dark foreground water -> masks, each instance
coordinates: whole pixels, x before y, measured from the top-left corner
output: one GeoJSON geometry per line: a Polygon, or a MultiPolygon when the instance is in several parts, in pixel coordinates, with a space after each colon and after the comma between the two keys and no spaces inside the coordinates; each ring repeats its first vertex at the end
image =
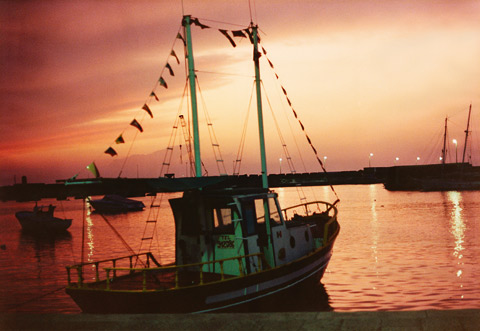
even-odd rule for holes
{"type": "MultiPolygon", "coordinates": [[[[381,184],[380,185],[339,186],[335,188],[341,200],[339,207],[340,234],[335,245],[332,259],[321,284],[313,290],[290,295],[287,304],[273,303],[266,311],[309,311],[332,310],[336,311],[449,309],[480,308],[480,192],[387,192],[381,184]]],[[[57,216],[73,218],[73,224],[65,235],[47,238],[38,238],[22,232],[14,213],[20,210],[31,210],[33,203],[0,203],[0,312],[47,312],[76,313],[80,311],[64,291],[67,280],[65,266],[80,262],[82,255],[82,242],[83,212],[86,216],[83,255],[85,260],[95,260],[130,254],[128,250],[100,215],[89,213],[80,200],[62,202],[43,200],[42,204],[57,204],[57,216]]],[[[108,219],[134,251],[149,249],[146,244],[140,245],[149,211],[109,216],[108,219]]],[[[173,243],[174,230],[167,199],[179,194],[164,195],[157,234],[151,249],[164,263],[173,261],[174,251],[173,243]]],[[[334,201],[334,197],[328,187],[303,188],[304,194],[313,199],[334,201]]],[[[298,202],[298,193],[295,188],[277,189],[283,208],[298,202]]],[[[149,205],[150,198],[144,198],[145,205],[149,205]]]]}

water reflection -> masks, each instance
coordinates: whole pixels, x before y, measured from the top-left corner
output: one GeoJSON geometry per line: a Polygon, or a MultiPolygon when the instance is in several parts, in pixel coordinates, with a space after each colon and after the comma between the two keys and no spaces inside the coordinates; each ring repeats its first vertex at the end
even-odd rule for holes
{"type": "MultiPolygon", "coordinates": [[[[379,237],[378,230],[377,202],[377,187],[379,186],[373,185],[369,185],[369,195],[371,203],[371,220],[372,232],[371,230],[372,238],[372,254],[374,259],[374,263],[375,273],[378,278],[378,254],[377,250],[379,237]]],[[[377,289],[374,286],[373,289],[377,289]]]]}
{"type": "MultiPolygon", "coordinates": [[[[311,312],[332,311],[333,309],[330,303],[330,299],[324,285],[321,282],[307,286],[294,287],[278,293],[272,296],[268,296],[261,300],[251,302],[248,306],[242,307],[240,312],[303,312],[307,311],[311,312]]],[[[238,307],[236,307],[234,312],[238,312],[238,307]]]]}
{"type": "MultiPolygon", "coordinates": [[[[84,211],[86,214],[85,218],[87,237],[87,245],[88,249],[87,260],[91,263],[94,259],[94,241],[93,226],[93,222],[91,216],[92,212],[87,203],[85,201],[84,203],[84,211]]],[[[83,255],[82,258],[83,260],[83,255]]]]}
{"type": "MultiPolygon", "coordinates": [[[[465,236],[465,230],[466,226],[464,221],[462,215],[463,208],[461,207],[462,197],[461,192],[452,191],[447,193],[448,200],[452,203],[452,207],[450,215],[450,219],[451,227],[450,231],[454,238],[454,247],[453,256],[458,259],[457,263],[458,269],[456,272],[457,279],[461,280],[463,272],[463,260],[462,262],[463,255],[462,251],[466,248],[463,247],[465,236]]],[[[460,286],[462,289],[463,285],[461,282],[460,286]]],[[[461,297],[463,298],[463,294],[461,297]]]]}

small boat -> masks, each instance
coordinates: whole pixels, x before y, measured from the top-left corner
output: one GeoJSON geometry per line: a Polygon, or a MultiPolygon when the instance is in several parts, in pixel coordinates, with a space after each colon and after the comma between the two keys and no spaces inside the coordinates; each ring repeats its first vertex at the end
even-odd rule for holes
{"type": "Polygon", "coordinates": [[[134,211],[139,211],[144,210],[145,206],[143,202],[131,199],[126,198],[119,195],[109,194],[111,195],[106,195],[101,199],[89,199],[88,201],[95,211],[102,213],[122,213],[134,211]]]}
{"type": "MultiPolygon", "coordinates": [[[[198,313],[224,311],[241,311],[245,308],[276,297],[290,290],[316,287],[325,271],[332,255],[334,243],[340,231],[335,204],[320,201],[306,202],[284,209],[280,207],[277,194],[269,188],[266,166],[261,101],[257,102],[261,162],[262,166],[262,186],[249,188],[229,187],[219,187],[209,183],[209,177],[202,177],[202,163],[199,151],[199,141],[195,137],[198,123],[194,121],[195,179],[204,179],[202,187],[184,190],[183,196],[169,200],[175,223],[175,263],[161,265],[151,252],[138,253],[100,261],[90,261],[67,267],[68,285],[65,291],[85,313],[198,313]]],[[[181,39],[185,41],[191,91],[195,90],[195,70],[192,57],[190,28],[192,23],[205,27],[195,18],[184,16],[182,22],[184,33],[181,39]]],[[[257,100],[261,100],[260,87],[257,26],[253,24],[241,31],[249,36],[254,47],[254,63],[257,89],[257,100]]],[[[192,91],[192,110],[196,112],[196,99],[192,91]]]]}
{"type": "Polygon", "coordinates": [[[20,211],[15,214],[23,230],[34,233],[54,233],[66,231],[71,225],[73,219],[64,219],[53,216],[55,206],[51,205],[47,206],[37,206],[36,204],[32,211],[20,211]]]}

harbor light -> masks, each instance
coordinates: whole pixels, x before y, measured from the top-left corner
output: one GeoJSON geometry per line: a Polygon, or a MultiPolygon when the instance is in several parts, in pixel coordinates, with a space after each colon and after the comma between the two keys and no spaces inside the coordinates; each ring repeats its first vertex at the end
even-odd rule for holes
{"type": "Polygon", "coordinates": [[[282,173],[282,158],[279,158],[280,172],[281,175],[282,173]]]}
{"type": "Polygon", "coordinates": [[[456,139],[453,139],[452,141],[455,146],[455,154],[456,152],[455,158],[457,164],[458,162],[458,155],[457,150],[458,144],[456,139]]]}
{"type": "Polygon", "coordinates": [[[371,158],[372,158],[374,154],[372,153],[370,153],[369,156],[369,167],[371,167],[371,158]]]}

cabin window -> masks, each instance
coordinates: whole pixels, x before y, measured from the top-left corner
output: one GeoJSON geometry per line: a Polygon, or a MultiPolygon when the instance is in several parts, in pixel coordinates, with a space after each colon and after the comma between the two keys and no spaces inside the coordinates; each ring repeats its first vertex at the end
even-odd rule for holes
{"type": "MultiPolygon", "coordinates": [[[[274,198],[270,198],[268,199],[270,214],[270,225],[271,227],[282,224],[281,223],[281,219],[278,210],[276,202],[274,198]]],[[[257,219],[258,224],[266,222],[265,221],[264,200],[262,199],[258,199],[256,201],[255,199],[255,204],[257,219]]]]}
{"type": "Polygon", "coordinates": [[[264,199],[258,199],[256,200],[255,201],[255,207],[257,219],[257,223],[262,224],[265,222],[264,199]]]}
{"type": "Polygon", "coordinates": [[[278,206],[277,208],[276,200],[273,198],[269,198],[269,203],[271,226],[281,225],[281,219],[279,213],[278,206]]]}
{"type": "Polygon", "coordinates": [[[243,218],[245,226],[246,234],[248,236],[250,236],[256,234],[256,219],[255,206],[250,200],[249,202],[245,202],[243,205],[243,218]]]}
{"type": "Polygon", "coordinates": [[[230,234],[234,234],[234,229],[232,221],[232,210],[229,208],[218,208],[214,210],[214,233],[230,234]]]}

